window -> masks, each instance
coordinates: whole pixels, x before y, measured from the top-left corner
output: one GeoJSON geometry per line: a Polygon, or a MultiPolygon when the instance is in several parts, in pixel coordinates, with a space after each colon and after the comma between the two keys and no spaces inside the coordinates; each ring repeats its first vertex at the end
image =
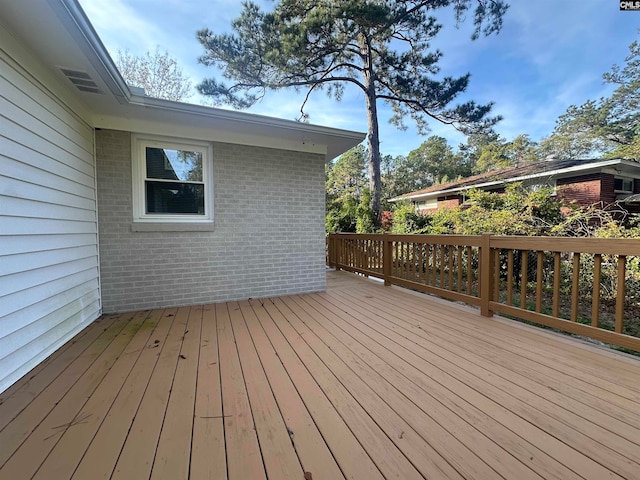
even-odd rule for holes
{"type": "Polygon", "coordinates": [[[544,188],[552,188],[552,195],[556,195],[557,189],[556,179],[548,179],[535,179],[527,183],[527,187],[530,192],[538,191],[544,188]]]}
{"type": "Polygon", "coordinates": [[[133,209],[134,222],[163,223],[213,223],[213,182],[211,145],[203,142],[186,141],[147,136],[137,135],[132,137],[133,209]]]}
{"type": "Polygon", "coordinates": [[[634,189],[634,180],[630,178],[620,177],[614,177],[614,188],[615,192],[620,193],[633,193],[634,189]]]}
{"type": "Polygon", "coordinates": [[[424,200],[415,202],[415,205],[418,210],[430,209],[434,209],[437,208],[437,198],[431,198],[424,200]]]}

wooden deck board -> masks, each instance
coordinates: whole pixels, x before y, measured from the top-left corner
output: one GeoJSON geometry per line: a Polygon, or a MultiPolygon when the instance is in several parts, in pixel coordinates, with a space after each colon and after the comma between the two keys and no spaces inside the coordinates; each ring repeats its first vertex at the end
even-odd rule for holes
{"type": "Polygon", "coordinates": [[[116,479],[149,478],[154,462],[158,441],[161,433],[181,348],[184,337],[188,318],[189,308],[182,308],[166,314],[172,323],[168,336],[159,354],[159,358],[132,423],[111,477],[116,479]]]}
{"type": "Polygon", "coordinates": [[[203,320],[201,326],[201,338],[199,362],[197,378],[190,470],[191,477],[195,479],[213,480],[226,478],[226,459],[224,439],[223,412],[220,375],[220,359],[218,351],[217,321],[214,306],[208,305],[203,308],[203,320]]]}
{"type": "Polygon", "coordinates": [[[159,353],[166,341],[167,336],[172,325],[171,317],[165,317],[175,311],[155,310],[150,318],[155,320],[157,324],[138,360],[119,392],[107,414],[91,442],[85,446],[86,450],[72,477],[77,479],[88,478],[102,479],[110,478],[130,428],[159,357],[159,353]]]}
{"type": "Polygon", "coordinates": [[[269,299],[109,315],[89,327],[0,396],[0,479],[168,478],[173,479],[362,479],[611,479],[637,480],[640,469],[640,359],[497,317],[485,319],[472,309],[361,278],[344,272],[328,272],[328,292],[269,299]]]}
{"type": "Polygon", "coordinates": [[[317,423],[321,419],[314,419],[284,367],[278,353],[273,347],[261,325],[259,317],[267,314],[259,301],[254,308],[249,301],[240,304],[249,331],[273,393],[283,417],[292,444],[299,458],[304,471],[316,476],[316,478],[344,479],[344,476],[323,437],[317,423]]]}
{"type": "MultiPolygon", "coordinates": [[[[132,332],[132,336],[128,344],[97,388],[71,422],[72,426],[64,431],[55,445],[42,464],[33,478],[38,479],[66,479],[70,478],[88,446],[113,403],[118,392],[137,363],[144,348],[159,318],[142,311],[139,316],[141,320],[139,328],[132,332]]],[[[138,318],[134,318],[130,325],[138,325],[138,318]]]]}

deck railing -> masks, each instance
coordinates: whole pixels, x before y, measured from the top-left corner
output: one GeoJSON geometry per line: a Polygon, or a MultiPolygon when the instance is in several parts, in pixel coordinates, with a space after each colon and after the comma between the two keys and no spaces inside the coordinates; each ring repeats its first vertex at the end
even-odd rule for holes
{"type": "Polygon", "coordinates": [[[383,279],[386,286],[394,284],[480,307],[481,315],[490,316],[496,312],[640,352],[640,240],[614,239],[496,236],[489,234],[478,236],[440,235],[348,234],[330,234],[328,238],[327,264],[332,267],[383,279]]]}

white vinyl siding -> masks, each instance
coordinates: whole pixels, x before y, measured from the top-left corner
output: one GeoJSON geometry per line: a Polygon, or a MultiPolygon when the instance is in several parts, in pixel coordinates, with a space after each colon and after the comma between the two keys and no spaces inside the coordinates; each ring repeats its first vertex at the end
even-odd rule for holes
{"type": "Polygon", "coordinates": [[[93,129],[55,94],[59,87],[54,80],[36,78],[23,68],[21,53],[0,50],[0,393],[8,387],[101,314],[99,275],[94,147],[93,129]]]}

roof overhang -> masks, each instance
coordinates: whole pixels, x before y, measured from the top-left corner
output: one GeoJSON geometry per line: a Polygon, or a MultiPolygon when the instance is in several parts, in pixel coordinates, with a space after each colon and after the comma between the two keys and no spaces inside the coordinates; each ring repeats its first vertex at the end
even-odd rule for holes
{"type": "Polygon", "coordinates": [[[409,194],[395,197],[388,201],[393,202],[407,200],[418,201],[467,191],[473,188],[488,189],[510,183],[522,182],[534,179],[551,177],[562,178],[578,175],[584,175],[595,172],[605,170],[615,174],[624,175],[640,175],[640,164],[635,161],[617,158],[615,159],[606,159],[601,161],[554,170],[545,171],[534,174],[519,176],[493,181],[481,182],[474,184],[422,193],[409,194]]]}
{"type": "Polygon", "coordinates": [[[81,101],[88,113],[88,120],[95,128],[108,128],[146,133],[169,134],[176,136],[323,154],[328,161],[361,142],[365,137],[364,133],[314,125],[224,109],[151,98],[140,94],[134,89],[128,87],[77,0],[30,0],[26,1],[0,0],[0,18],[13,35],[32,52],[47,69],[81,101]],[[95,83],[100,93],[83,92],[76,89],[60,69],[66,69],[86,73],[95,83]]]}

